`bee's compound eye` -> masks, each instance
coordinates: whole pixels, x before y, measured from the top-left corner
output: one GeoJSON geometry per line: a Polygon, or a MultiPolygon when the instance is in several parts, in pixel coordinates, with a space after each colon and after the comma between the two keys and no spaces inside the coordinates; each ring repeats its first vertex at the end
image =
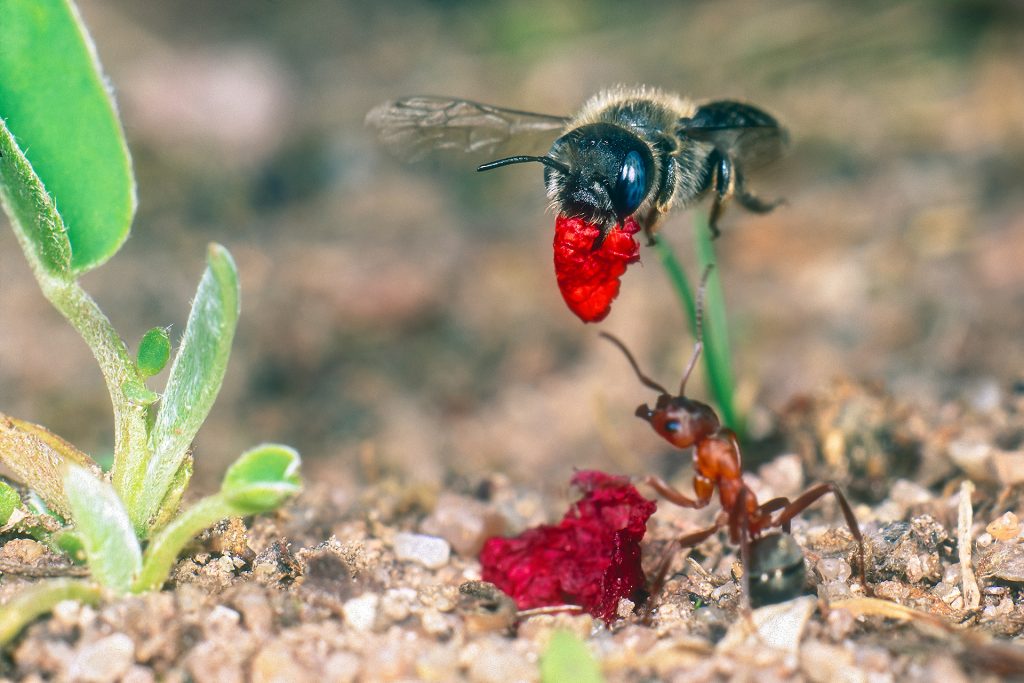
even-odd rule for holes
{"type": "Polygon", "coordinates": [[[619,172],[618,178],[611,198],[614,206],[620,218],[624,218],[636,211],[646,195],[646,171],[642,155],[636,150],[632,150],[626,154],[619,172]]]}

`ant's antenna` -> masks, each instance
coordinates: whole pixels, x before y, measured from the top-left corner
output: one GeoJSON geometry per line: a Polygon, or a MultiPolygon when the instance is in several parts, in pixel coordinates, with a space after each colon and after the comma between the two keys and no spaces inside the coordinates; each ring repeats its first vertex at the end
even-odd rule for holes
{"type": "Polygon", "coordinates": [[[642,373],[635,359],[624,343],[610,333],[600,331],[599,335],[608,340],[618,347],[624,354],[641,382],[646,386],[659,392],[664,395],[668,395],[668,391],[662,386],[642,373]]]}
{"type": "Polygon", "coordinates": [[[707,283],[714,264],[708,264],[703,273],[700,281],[695,302],[695,335],[696,339],[693,353],[682,378],[680,385],[679,396],[685,395],[685,386],[691,374],[695,367],[703,347],[703,309],[707,283]]]}
{"type": "Polygon", "coordinates": [[[532,162],[538,162],[565,175],[569,175],[570,170],[567,165],[548,156],[534,156],[520,155],[505,158],[486,163],[478,167],[477,172],[486,171],[513,164],[532,162]]]}

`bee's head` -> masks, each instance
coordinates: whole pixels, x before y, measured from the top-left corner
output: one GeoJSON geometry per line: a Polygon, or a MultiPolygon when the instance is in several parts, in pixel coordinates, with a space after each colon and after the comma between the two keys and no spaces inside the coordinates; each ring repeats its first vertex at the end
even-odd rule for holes
{"type": "Polygon", "coordinates": [[[570,217],[579,217],[606,230],[623,221],[638,210],[651,193],[656,173],[654,159],[650,149],[640,138],[623,127],[606,123],[593,123],[574,128],[557,139],[546,156],[540,157],[521,156],[498,160],[481,166],[478,170],[488,170],[513,163],[536,161],[545,165],[545,182],[550,199],[558,212],[570,217]]]}

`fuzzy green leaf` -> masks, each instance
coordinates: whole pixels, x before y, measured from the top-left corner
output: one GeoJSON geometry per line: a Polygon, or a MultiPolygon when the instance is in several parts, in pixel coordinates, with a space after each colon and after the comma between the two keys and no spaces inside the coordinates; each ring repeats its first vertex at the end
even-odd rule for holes
{"type": "Polygon", "coordinates": [[[208,266],[200,282],[180,347],[171,367],[167,384],[151,434],[151,444],[154,455],[142,484],[143,490],[138,500],[136,521],[148,524],[165,497],[192,441],[213,405],[224,377],[239,313],[239,289],[236,267],[228,251],[220,245],[212,244],[208,252],[208,266]]]}
{"type": "Polygon", "coordinates": [[[94,578],[107,588],[119,593],[125,593],[129,591],[141,568],[141,551],[126,510],[112,487],[80,466],[69,466],[64,478],[65,490],[76,528],[80,532],[88,564],[94,578]]]}
{"type": "Polygon", "coordinates": [[[298,452],[287,446],[272,444],[264,444],[244,452],[227,471],[220,492],[235,509],[237,514],[254,514],[275,509],[289,497],[299,493],[302,484],[299,469],[301,461],[298,452]]]}
{"type": "Polygon", "coordinates": [[[64,281],[71,279],[71,247],[63,223],[43,185],[19,147],[4,122],[0,111],[0,199],[11,220],[12,225],[26,254],[34,268],[64,281]]]}
{"type": "Polygon", "coordinates": [[[19,508],[21,504],[20,496],[16,490],[5,482],[0,481],[0,526],[5,525],[9,520],[15,509],[19,508]]]}
{"type": "Polygon", "coordinates": [[[549,643],[540,660],[540,676],[542,683],[600,683],[604,680],[598,663],[582,641],[569,631],[560,630],[553,633],[549,643]]]}
{"type": "Polygon", "coordinates": [[[90,37],[70,0],[2,0],[0,10],[0,115],[18,142],[63,219],[71,246],[71,267],[76,274],[88,271],[111,257],[126,239],[136,206],[135,183],[121,126],[90,37]]]}
{"type": "Polygon", "coordinates": [[[143,376],[148,377],[158,374],[165,366],[169,359],[171,347],[168,331],[164,328],[154,327],[147,331],[140,341],[137,354],[137,365],[143,376]]]}
{"type": "Polygon", "coordinates": [[[66,465],[73,464],[89,468],[96,473],[100,470],[91,459],[72,445],[41,426],[0,414],[0,461],[11,474],[13,479],[19,481],[41,497],[48,508],[66,517],[69,511],[69,505],[64,493],[63,474],[66,465]]]}

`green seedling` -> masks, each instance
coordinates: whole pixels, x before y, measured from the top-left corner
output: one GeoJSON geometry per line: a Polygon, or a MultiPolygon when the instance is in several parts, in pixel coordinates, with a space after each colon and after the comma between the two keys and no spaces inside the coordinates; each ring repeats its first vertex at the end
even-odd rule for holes
{"type": "Polygon", "coordinates": [[[604,681],[600,666],[586,645],[573,633],[563,630],[557,630],[552,634],[549,644],[540,657],[540,678],[542,683],[600,683],[604,681]]]}
{"type": "Polygon", "coordinates": [[[219,491],[182,510],[179,505],[192,473],[191,443],[210,410],[222,384],[239,312],[239,287],[236,266],[226,248],[213,243],[162,395],[147,386],[147,380],[162,371],[171,356],[171,340],[165,328],[153,328],[143,336],[134,357],[97,304],[80,286],[78,278],[111,258],[126,239],[135,210],[135,183],[122,129],[88,34],[71,0],[5,0],[0,3],[0,201],[43,294],[83,337],[99,364],[114,410],[114,455],[110,473],[103,473],[92,457],[41,426],[0,413],[0,464],[32,493],[23,497],[8,484],[0,483],[0,529],[7,532],[14,511],[45,521],[25,531],[89,567],[88,579],[62,578],[39,582],[0,607],[0,644],[15,638],[24,626],[65,598],[95,603],[108,596],[160,589],[184,546],[201,531],[224,518],[262,513],[277,508],[300,490],[299,455],[289,447],[265,443],[246,452],[228,469],[219,491]]]}

